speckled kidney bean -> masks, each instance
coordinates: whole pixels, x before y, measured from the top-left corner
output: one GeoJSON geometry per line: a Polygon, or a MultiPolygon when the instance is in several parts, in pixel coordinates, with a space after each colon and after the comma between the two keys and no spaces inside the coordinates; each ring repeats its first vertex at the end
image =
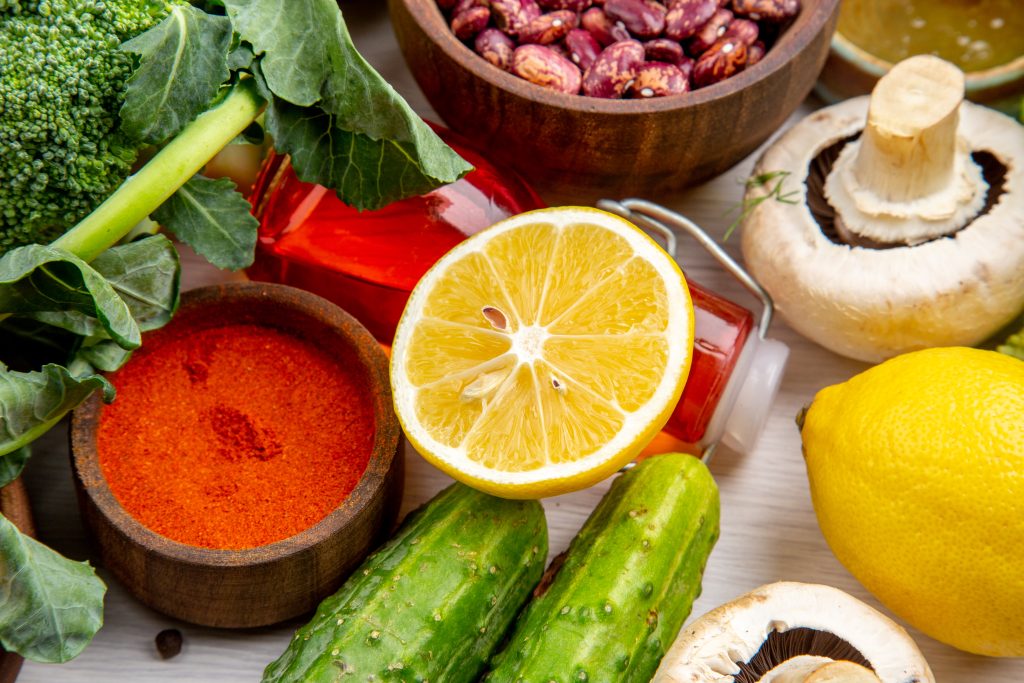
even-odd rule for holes
{"type": "Polygon", "coordinates": [[[686,45],[687,50],[691,56],[698,57],[708,49],[723,36],[734,16],[730,10],[719,9],[715,11],[710,20],[696,32],[686,45]]]}
{"type": "Polygon", "coordinates": [[[738,15],[747,17],[755,21],[765,21],[775,23],[780,23],[796,16],[800,10],[800,0],[732,0],[731,4],[734,12],[738,15]]]}
{"type": "Polygon", "coordinates": [[[692,75],[692,80],[697,87],[704,87],[724,80],[745,68],[747,56],[747,47],[745,43],[732,39],[722,38],[706,50],[695,63],[692,75]]]}
{"type": "Polygon", "coordinates": [[[692,36],[713,17],[718,8],[716,0],[677,0],[675,4],[670,6],[666,16],[665,34],[667,38],[678,41],[683,40],[692,36]]]}
{"type": "Polygon", "coordinates": [[[661,34],[665,27],[666,8],[653,0],[606,0],[604,11],[611,20],[620,21],[633,36],[640,38],[652,38],[661,34]]]}
{"type": "Polygon", "coordinates": [[[491,15],[497,27],[515,39],[523,27],[543,13],[535,0],[489,0],[491,15]]]}
{"type": "Polygon", "coordinates": [[[592,7],[581,14],[580,24],[584,29],[590,32],[600,45],[606,47],[616,42],[630,39],[629,33],[625,26],[612,20],[602,8],[592,7]]]}
{"type": "Polygon", "coordinates": [[[686,57],[685,53],[682,47],[678,42],[664,38],[659,38],[644,42],[645,56],[647,61],[653,61],[677,64],[686,57]]]}
{"type": "Polygon", "coordinates": [[[451,22],[451,28],[454,34],[461,40],[469,40],[475,36],[488,25],[491,16],[489,8],[484,7],[472,7],[460,13],[455,14],[451,22]]]}
{"type": "Polygon", "coordinates": [[[488,0],[456,0],[452,8],[452,12],[453,16],[474,7],[488,7],[488,0]]]}
{"type": "Polygon", "coordinates": [[[511,69],[512,57],[516,46],[514,41],[500,30],[495,28],[486,28],[477,35],[474,44],[475,51],[490,63],[502,69],[507,70],[511,69]]]}
{"type": "Polygon", "coordinates": [[[577,66],[554,50],[546,46],[531,44],[526,44],[515,49],[512,62],[512,72],[518,76],[537,85],[568,94],[575,94],[579,92],[581,83],[581,73],[577,66]]]}
{"type": "Polygon", "coordinates": [[[561,40],[577,25],[577,14],[569,10],[557,10],[537,17],[524,26],[519,33],[519,39],[521,43],[533,43],[547,45],[561,40]]]}
{"type": "Polygon", "coordinates": [[[691,83],[692,86],[692,71],[696,61],[687,55],[683,60],[676,65],[691,83]]]}
{"type": "Polygon", "coordinates": [[[621,98],[637,70],[644,62],[644,48],[640,42],[634,40],[618,41],[604,49],[595,61],[584,73],[582,86],[584,94],[592,97],[609,98],[621,98]]]}
{"type": "Polygon", "coordinates": [[[589,31],[582,29],[572,29],[565,38],[565,45],[568,51],[570,59],[582,69],[587,69],[597,58],[601,51],[600,45],[589,31]]]}
{"type": "Polygon", "coordinates": [[[636,69],[634,78],[629,87],[629,92],[632,97],[639,98],[647,98],[681,94],[689,90],[689,80],[683,72],[676,66],[663,62],[646,62],[636,69]]]}
{"type": "Polygon", "coordinates": [[[748,47],[747,62],[747,67],[752,66],[762,60],[766,52],[766,46],[762,41],[758,41],[748,47]]]}
{"type": "Polygon", "coordinates": [[[748,19],[733,19],[728,25],[722,37],[725,38],[733,38],[745,43],[748,47],[754,44],[758,40],[759,34],[759,28],[757,23],[748,19]]]}
{"type": "Polygon", "coordinates": [[[453,32],[490,63],[542,86],[565,92],[579,91],[597,97],[652,97],[680,92],[680,77],[689,89],[708,86],[760,61],[786,23],[800,11],[802,0],[436,0],[448,19],[453,32]]]}
{"type": "Polygon", "coordinates": [[[592,0],[537,0],[539,5],[544,9],[549,11],[562,10],[568,10],[579,13],[590,7],[593,3],[594,4],[592,0]]]}

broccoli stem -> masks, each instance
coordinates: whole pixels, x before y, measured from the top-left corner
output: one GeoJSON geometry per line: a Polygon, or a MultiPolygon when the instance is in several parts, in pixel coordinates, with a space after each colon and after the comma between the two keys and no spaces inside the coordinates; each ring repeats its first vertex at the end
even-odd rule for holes
{"type": "Polygon", "coordinates": [[[136,173],[131,176],[96,209],[54,242],[54,246],[68,251],[89,262],[123,238],[141,221],[146,218],[191,178],[261,114],[267,102],[258,94],[255,82],[250,78],[237,82],[218,105],[202,114],[189,124],[136,173]]]}

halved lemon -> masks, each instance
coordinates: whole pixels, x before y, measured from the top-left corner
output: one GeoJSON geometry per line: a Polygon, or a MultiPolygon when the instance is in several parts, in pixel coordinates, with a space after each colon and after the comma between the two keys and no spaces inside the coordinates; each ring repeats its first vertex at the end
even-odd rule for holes
{"type": "Polygon", "coordinates": [[[396,412],[411,443],[428,461],[458,480],[495,495],[512,498],[537,498],[584,488],[606,478],[635,457],[665,424],[680,396],[690,366],[693,342],[693,308],[684,278],[676,262],[641,230],[618,216],[591,208],[563,207],[528,212],[503,221],[459,244],[438,262],[415,287],[398,326],[392,350],[391,373],[396,412]]]}

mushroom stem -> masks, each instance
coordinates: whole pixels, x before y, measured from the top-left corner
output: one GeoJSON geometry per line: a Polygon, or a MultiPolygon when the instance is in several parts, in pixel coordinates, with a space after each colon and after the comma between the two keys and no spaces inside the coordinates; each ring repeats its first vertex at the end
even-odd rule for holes
{"type": "Polygon", "coordinates": [[[841,660],[832,660],[826,657],[813,655],[799,655],[783,662],[765,674],[758,683],[882,683],[877,675],[871,670],[851,661],[841,660]]]}
{"type": "Polygon", "coordinates": [[[984,205],[987,186],[966,142],[958,136],[959,113],[964,94],[964,75],[956,66],[930,55],[917,55],[899,63],[879,80],[871,96],[866,126],[859,140],[844,147],[825,182],[825,195],[836,211],[836,228],[848,243],[881,246],[914,245],[954,233],[974,219],[984,205]]]}
{"type": "Polygon", "coordinates": [[[835,661],[818,668],[802,681],[805,683],[881,683],[880,679],[870,670],[858,664],[847,661],[835,661]]]}
{"type": "Polygon", "coordinates": [[[891,202],[908,202],[940,192],[953,181],[960,104],[964,95],[964,75],[957,67],[937,57],[922,55],[901,62],[879,81],[871,96],[867,124],[862,136],[860,148],[851,170],[860,186],[891,202]]]}

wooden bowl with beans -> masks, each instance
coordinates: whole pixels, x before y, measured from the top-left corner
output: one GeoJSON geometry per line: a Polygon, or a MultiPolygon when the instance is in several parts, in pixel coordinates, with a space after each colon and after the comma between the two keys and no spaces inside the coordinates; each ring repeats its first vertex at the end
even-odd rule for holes
{"type": "Polygon", "coordinates": [[[310,612],[391,532],[400,504],[403,483],[401,433],[392,405],[387,356],[371,334],[342,309],[318,296],[280,284],[234,283],[185,292],[179,312],[164,328],[143,334],[143,345],[122,368],[107,376],[117,391],[116,400],[106,405],[97,394],[74,410],[71,427],[72,464],[83,522],[96,543],[101,564],[142,603],[173,617],[208,626],[238,628],[272,624],[310,612]]]}
{"type": "Polygon", "coordinates": [[[825,61],[838,13],[839,0],[640,0],[439,0],[389,0],[392,22],[403,55],[428,100],[447,125],[489,152],[494,161],[510,165],[543,192],[585,201],[604,195],[637,194],[657,198],[720,174],[752,152],[774,132],[809,93],[825,61]]]}

